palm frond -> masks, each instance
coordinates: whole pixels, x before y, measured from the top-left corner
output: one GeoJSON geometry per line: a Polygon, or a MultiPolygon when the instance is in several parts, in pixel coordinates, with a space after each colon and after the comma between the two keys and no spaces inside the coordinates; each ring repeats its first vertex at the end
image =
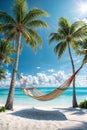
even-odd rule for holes
{"type": "Polygon", "coordinates": [[[75,40],[77,39],[73,39],[70,41],[70,45],[74,50],[78,50],[79,47],[81,47],[82,41],[81,39],[75,40]]]}
{"type": "Polygon", "coordinates": [[[85,39],[83,39],[81,45],[82,49],[87,49],[87,38],[85,39]]]}
{"type": "Polygon", "coordinates": [[[7,13],[0,10],[0,23],[6,24],[9,23],[16,23],[16,21],[7,13]]]}
{"type": "Polygon", "coordinates": [[[20,22],[24,19],[27,9],[27,4],[26,0],[15,0],[14,4],[12,8],[13,12],[14,12],[16,21],[19,23],[22,23],[20,22]]]}
{"type": "Polygon", "coordinates": [[[49,27],[47,23],[41,20],[34,20],[30,22],[27,24],[28,27],[33,28],[39,28],[44,27],[48,28],[49,27]]]}
{"type": "Polygon", "coordinates": [[[6,73],[5,69],[1,66],[0,67],[0,80],[5,79],[5,75],[6,73]]]}
{"type": "Polygon", "coordinates": [[[61,17],[60,19],[59,17],[59,21],[58,24],[61,29],[64,30],[65,34],[69,34],[70,29],[70,25],[71,26],[69,21],[67,21],[69,20],[63,17],[61,17]]]}
{"type": "Polygon", "coordinates": [[[61,35],[65,37],[66,36],[67,36],[65,32],[62,28],[58,28],[57,32],[61,35]]]}
{"type": "Polygon", "coordinates": [[[38,33],[31,29],[27,29],[27,30],[30,34],[32,37],[37,43],[38,44],[39,44],[41,48],[42,46],[42,41],[39,35],[38,34],[38,33]]]}
{"type": "Polygon", "coordinates": [[[14,28],[10,30],[4,33],[4,34],[8,41],[12,41],[16,36],[17,32],[16,32],[15,28],[14,28]]]}
{"type": "Polygon", "coordinates": [[[34,8],[30,10],[25,17],[22,22],[24,24],[26,24],[31,21],[34,20],[42,15],[45,16],[49,16],[47,12],[43,10],[37,9],[39,8],[34,8]]]}
{"type": "Polygon", "coordinates": [[[14,26],[13,24],[6,23],[8,24],[0,24],[0,33],[4,34],[3,33],[5,34],[6,32],[11,30],[15,27],[14,26]]]}
{"type": "Polygon", "coordinates": [[[84,39],[87,35],[87,25],[86,25],[82,27],[81,27],[75,31],[72,35],[72,38],[83,38],[84,36],[84,39]]]}
{"type": "Polygon", "coordinates": [[[56,42],[62,40],[63,40],[64,37],[61,35],[57,33],[52,33],[48,36],[50,37],[49,44],[53,43],[51,42],[56,42]]]}
{"type": "Polygon", "coordinates": [[[78,46],[79,47],[75,48],[76,53],[79,55],[85,55],[83,56],[87,55],[87,39],[83,39],[78,42],[77,40],[78,44],[77,42],[78,46]]]}
{"type": "Polygon", "coordinates": [[[7,64],[12,63],[10,62],[14,59],[12,57],[11,59],[11,54],[15,53],[16,51],[13,46],[11,46],[7,40],[3,39],[1,39],[0,44],[0,59],[1,63],[6,63],[7,64]]]}
{"type": "Polygon", "coordinates": [[[83,60],[83,64],[87,64],[87,53],[86,51],[86,55],[85,55],[83,60]]]}
{"type": "Polygon", "coordinates": [[[85,25],[87,24],[83,21],[77,21],[75,22],[71,25],[70,32],[70,34],[74,33],[74,32],[85,25]]]}
{"type": "Polygon", "coordinates": [[[62,59],[61,58],[64,53],[66,49],[67,45],[66,41],[62,41],[60,42],[55,46],[54,51],[57,55],[58,53],[58,59],[62,59]]]}
{"type": "Polygon", "coordinates": [[[15,62],[15,59],[8,57],[7,57],[3,59],[3,64],[4,62],[7,66],[13,62],[15,62]]]}
{"type": "Polygon", "coordinates": [[[37,45],[36,41],[32,38],[31,34],[23,31],[22,34],[24,39],[26,43],[26,44],[31,46],[32,49],[33,47],[33,49],[36,53],[36,45],[37,45]]]}

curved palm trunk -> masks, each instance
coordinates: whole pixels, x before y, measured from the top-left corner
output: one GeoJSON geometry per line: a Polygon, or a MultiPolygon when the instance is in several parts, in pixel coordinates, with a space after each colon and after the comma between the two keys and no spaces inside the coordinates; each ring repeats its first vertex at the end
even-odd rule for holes
{"type": "MultiPolygon", "coordinates": [[[[73,84],[73,98],[72,105],[73,103],[73,108],[78,107],[77,101],[76,98],[76,94],[75,83],[75,79],[74,77],[73,84]]],[[[68,42],[68,49],[71,62],[72,66],[73,74],[75,73],[75,68],[73,60],[71,53],[70,46],[68,42]]]]}
{"type": "Polygon", "coordinates": [[[16,75],[18,67],[19,53],[20,49],[19,51],[20,47],[20,44],[21,34],[22,33],[18,32],[18,40],[17,49],[15,62],[13,70],[11,82],[8,96],[5,107],[6,107],[6,109],[12,110],[13,109],[13,105],[14,93],[15,85],[16,79],[16,75]]]}

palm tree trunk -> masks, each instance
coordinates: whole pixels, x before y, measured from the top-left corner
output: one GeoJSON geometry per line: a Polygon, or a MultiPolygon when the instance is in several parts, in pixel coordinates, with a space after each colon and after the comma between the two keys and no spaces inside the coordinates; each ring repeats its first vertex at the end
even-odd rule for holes
{"type": "MultiPolygon", "coordinates": [[[[73,84],[73,101],[72,102],[73,108],[78,107],[76,96],[75,81],[75,79],[74,77],[73,84]]],[[[73,59],[71,53],[70,46],[68,42],[68,49],[71,62],[72,66],[73,74],[75,73],[75,69],[73,59]]]]}
{"type": "Polygon", "coordinates": [[[18,32],[18,37],[17,41],[18,39],[17,49],[15,61],[13,70],[11,82],[8,96],[5,107],[7,108],[5,109],[13,110],[13,106],[14,92],[16,79],[16,75],[18,67],[19,56],[20,48],[20,46],[21,34],[22,33],[18,32]]]}

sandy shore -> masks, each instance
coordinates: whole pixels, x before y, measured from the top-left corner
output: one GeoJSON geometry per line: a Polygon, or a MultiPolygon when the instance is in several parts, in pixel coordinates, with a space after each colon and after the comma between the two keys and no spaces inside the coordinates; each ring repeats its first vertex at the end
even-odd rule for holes
{"type": "Polygon", "coordinates": [[[49,108],[45,107],[45,108],[38,107],[38,108],[36,107],[32,108],[34,107],[28,108],[30,107],[13,107],[15,108],[14,111],[8,111],[0,113],[0,130],[87,130],[87,111],[86,109],[82,109],[64,108],[59,108],[55,107],[53,108],[49,108]]]}

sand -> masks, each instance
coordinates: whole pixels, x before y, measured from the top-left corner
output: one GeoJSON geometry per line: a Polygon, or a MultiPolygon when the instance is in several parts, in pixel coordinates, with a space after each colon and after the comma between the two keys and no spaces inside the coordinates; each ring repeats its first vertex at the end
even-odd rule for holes
{"type": "Polygon", "coordinates": [[[14,111],[8,111],[0,113],[0,130],[87,130],[87,111],[86,109],[82,109],[76,108],[78,109],[68,108],[61,108],[53,107],[55,108],[43,107],[45,108],[39,107],[30,107],[30,109],[27,105],[27,107],[23,106],[19,107],[15,106],[14,109],[15,107],[14,111]]]}

